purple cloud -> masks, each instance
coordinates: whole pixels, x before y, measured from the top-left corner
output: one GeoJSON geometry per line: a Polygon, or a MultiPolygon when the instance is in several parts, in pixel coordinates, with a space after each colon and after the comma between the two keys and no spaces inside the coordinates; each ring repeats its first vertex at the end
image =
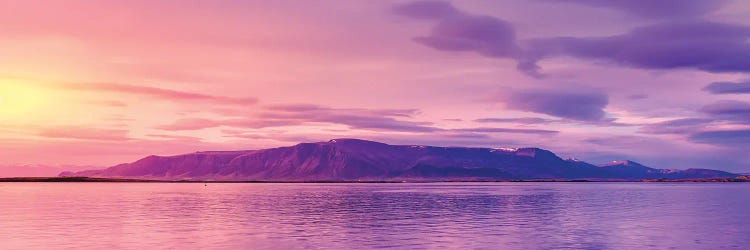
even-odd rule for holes
{"type": "Polygon", "coordinates": [[[508,108],[518,110],[538,113],[580,121],[600,121],[604,119],[605,115],[604,109],[608,104],[608,95],[597,92],[580,92],[580,93],[555,90],[531,90],[508,93],[502,100],[508,108]]]}
{"type": "Polygon", "coordinates": [[[707,131],[696,133],[690,136],[689,140],[699,143],[710,144],[722,146],[734,147],[739,146],[750,146],[750,130],[745,129],[743,130],[727,130],[707,131]]]}
{"type": "Polygon", "coordinates": [[[510,128],[482,127],[479,128],[455,129],[455,131],[467,132],[482,133],[511,133],[532,134],[556,134],[560,132],[555,130],[533,129],[520,129],[510,128]]]}
{"type": "Polygon", "coordinates": [[[397,6],[393,9],[394,13],[401,15],[408,16],[413,18],[428,19],[443,19],[449,17],[462,15],[462,13],[449,3],[441,1],[419,1],[411,3],[397,6]]]}
{"type": "Polygon", "coordinates": [[[421,1],[412,3],[396,6],[393,13],[419,19],[428,19],[436,22],[429,35],[415,37],[414,41],[428,47],[439,50],[448,51],[472,51],[488,57],[518,59],[519,63],[519,68],[531,74],[535,73],[536,64],[522,64],[523,50],[517,45],[516,35],[513,25],[504,20],[495,17],[479,15],[472,15],[464,13],[458,10],[449,3],[440,1],[421,1]]]}
{"type": "MultiPolygon", "coordinates": [[[[448,3],[429,1],[400,5],[393,9],[395,13],[414,18],[431,20],[436,22],[428,36],[415,37],[415,41],[425,46],[444,51],[471,51],[487,57],[516,59],[518,69],[532,76],[541,76],[537,62],[550,57],[567,56],[584,59],[605,61],[629,67],[649,69],[676,69],[683,68],[696,69],[711,72],[750,72],[750,43],[746,43],[750,36],[750,28],[739,25],[709,22],[696,19],[683,19],[658,23],[634,29],[627,33],[613,36],[595,37],[551,37],[518,41],[513,25],[499,18],[489,16],[473,15],[461,12],[448,3]]],[[[669,1],[592,1],[582,0],[577,2],[597,6],[605,6],[623,9],[649,16],[659,16],[668,13],[678,16],[690,16],[709,12],[720,5],[706,1],[688,1],[676,3],[669,1]]]]}
{"type": "Polygon", "coordinates": [[[620,10],[625,12],[643,17],[657,19],[691,18],[698,17],[711,12],[722,6],[727,1],[723,0],[546,0],[550,1],[581,4],[595,7],[610,8],[620,10]]]}
{"type": "Polygon", "coordinates": [[[710,84],[703,88],[703,90],[707,91],[713,94],[750,94],[750,80],[745,82],[715,82],[710,84]]]}
{"type": "Polygon", "coordinates": [[[322,115],[313,115],[311,116],[301,115],[301,117],[309,119],[309,121],[318,122],[323,122],[343,124],[355,129],[371,129],[392,131],[415,132],[428,132],[435,131],[436,128],[429,126],[433,123],[427,122],[417,122],[397,120],[389,117],[371,116],[344,114],[324,114],[322,115]]]}
{"type": "Polygon", "coordinates": [[[627,98],[631,100],[636,100],[645,99],[649,97],[648,95],[644,94],[631,94],[633,95],[628,95],[627,98]]]}
{"type": "Polygon", "coordinates": [[[690,68],[713,72],[750,72],[750,43],[746,43],[750,36],[750,28],[744,26],[700,21],[676,22],[663,23],[637,28],[625,34],[606,37],[563,37],[534,39],[529,42],[531,61],[556,56],[570,56],[583,59],[602,60],[625,66],[648,69],[667,69],[690,68]]]}
{"type": "Polygon", "coordinates": [[[722,100],[703,106],[700,111],[716,121],[722,121],[731,123],[742,124],[750,124],[750,102],[746,102],[733,100],[722,100]]]}
{"type": "Polygon", "coordinates": [[[686,118],[682,119],[678,119],[645,125],[638,130],[642,133],[653,134],[689,134],[703,129],[714,120],[709,119],[699,118],[686,118]]]}
{"type": "Polygon", "coordinates": [[[551,123],[557,121],[555,120],[542,118],[532,117],[524,117],[520,118],[482,118],[473,120],[476,122],[485,123],[510,123],[531,124],[546,124],[551,123]]]}
{"type": "Polygon", "coordinates": [[[484,16],[460,16],[441,20],[432,30],[430,35],[417,37],[416,36],[415,41],[432,48],[442,50],[465,51],[474,51],[486,56],[495,57],[513,57],[518,50],[515,43],[515,33],[512,26],[506,22],[492,17],[484,16]]]}
{"type": "Polygon", "coordinates": [[[723,100],[704,106],[701,110],[702,112],[719,117],[729,118],[733,118],[741,120],[750,121],[750,103],[741,101],[729,100],[723,100]]]}

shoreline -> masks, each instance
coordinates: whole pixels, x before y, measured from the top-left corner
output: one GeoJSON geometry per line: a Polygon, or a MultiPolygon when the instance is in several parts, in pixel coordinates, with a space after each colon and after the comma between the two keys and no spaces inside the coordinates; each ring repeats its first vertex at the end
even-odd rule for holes
{"type": "Polygon", "coordinates": [[[521,179],[517,180],[360,180],[328,180],[306,181],[289,181],[267,180],[230,181],[214,180],[165,180],[143,179],[113,178],[83,177],[10,177],[0,178],[0,182],[93,182],[135,183],[444,183],[467,182],[485,183],[492,182],[498,183],[501,182],[612,182],[665,183],[673,183],[698,182],[702,183],[731,182],[750,182],[750,176],[741,176],[733,178],[714,178],[692,179],[655,179],[633,180],[605,179],[531,179],[525,180],[521,179]]]}

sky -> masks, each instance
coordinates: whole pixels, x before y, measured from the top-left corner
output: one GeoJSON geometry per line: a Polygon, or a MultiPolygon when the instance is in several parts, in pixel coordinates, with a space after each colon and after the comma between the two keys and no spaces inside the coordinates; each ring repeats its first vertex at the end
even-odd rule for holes
{"type": "Polygon", "coordinates": [[[396,144],[486,147],[541,147],[565,157],[596,163],[627,159],[658,168],[708,168],[750,173],[750,59],[750,2],[737,0],[563,0],[443,1],[160,1],[0,0],[0,165],[29,164],[107,166],[132,161],[148,155],[169,155],[208,150],[258,149],[340,138],[361,138],[396,144]]]}

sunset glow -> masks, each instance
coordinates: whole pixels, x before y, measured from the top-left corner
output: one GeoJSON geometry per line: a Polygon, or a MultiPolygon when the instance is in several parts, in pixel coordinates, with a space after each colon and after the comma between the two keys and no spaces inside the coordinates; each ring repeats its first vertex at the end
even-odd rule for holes
{"type": "Polygon", "coordinates": [[[552,150],[564,157],[574,157],[593,162],[628,159],[663,168],[699,167],[750,172],[749,143],[737,143],[736,137],[749,139],[750,95],[741,88],[748,86],[750,5],[742,1],[699,2],[663,12],[659,6],[647,9],[627,4],[593,4],[589,1],[454,1],[312,1],[158,1],[12,1],[0,1],[0,137],[0,165],[26,164],[111,166],[153,154],[166,155],[206,150],[253,149],[346,137],[376,140],[396,144],[425,144],[451,146],[516,147],[534,146],[552,150]]]}
{"type": "Polygon", "coordinates": [[[13,123],[22,123],[34,121],[41,116],[49,113],[44,110],[49,110],[52,103],[53,95],[49,90],[41,88],[27,82],[10,80],[5,80],[0,86],[0,116],[3,121],[13,123]]]}

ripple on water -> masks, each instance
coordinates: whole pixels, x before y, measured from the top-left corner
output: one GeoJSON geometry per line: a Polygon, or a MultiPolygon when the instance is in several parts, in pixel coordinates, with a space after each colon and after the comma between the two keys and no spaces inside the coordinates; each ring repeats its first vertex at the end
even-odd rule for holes
{"type": "Polygon", "coordinates": [[[681,184],[629,183],[508,183],[288,184],[218,183],[209,185],[186,183],[0,183],[0,249],[52,248],[137,248],[158,246],[166,248],[374,248],[387,247],[410,248],[496,248],[500,247],[532,249],[567,248],[739,248],[750,241],[750,198],[750,185],[735,183],[711,184],[703,183],[681,184]]]}

